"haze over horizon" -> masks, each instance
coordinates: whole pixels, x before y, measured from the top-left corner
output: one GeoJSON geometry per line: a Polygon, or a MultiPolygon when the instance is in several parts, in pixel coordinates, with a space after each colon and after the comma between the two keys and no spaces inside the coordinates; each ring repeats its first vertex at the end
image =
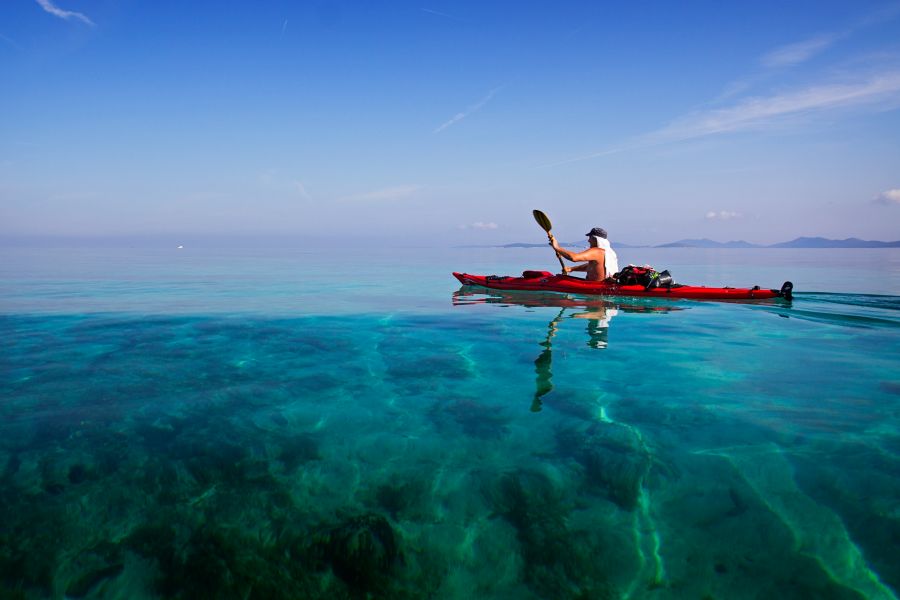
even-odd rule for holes
{"type": "Polygon", "coordinates": [[[295,236],[318,240],[352,238],[457,245],[542,241],[530,211],[539,207],[550,216],[559,239],[580,239],[592,226],[604,226],[613,242],[654,245],[691,237],[773,244],[801,236],[895,241],[900,232],[900,2],[697,3],[606,6],[587,1],[560,4],[451,2],[436,3],[323,1],[300,6],[279,2],[256,4],[111,2],[107,0],[24,0],[0,4],[0,236],[295,236]]]}

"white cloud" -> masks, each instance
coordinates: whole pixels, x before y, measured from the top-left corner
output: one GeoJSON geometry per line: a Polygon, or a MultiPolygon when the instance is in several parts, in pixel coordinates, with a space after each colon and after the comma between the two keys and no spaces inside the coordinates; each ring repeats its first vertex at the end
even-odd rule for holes
{"type": "Polygon", "coordinates": [[[63,10],[54,5],[51,0],[36,0],[37,3],[47,12],[53,15],[66,20],[74,19],[79,20],[88,25],[93,26],[95,25],[93,21],[83,14],[78,12],[63,10]]]}
{"type": "Polygon", "coordinates": [[[475,104],[469,107],[463,112],[459,112],[450,119],[435,129],[433,133],[439,133],[449,127],[462,120],[485,106],[501,88],[495,88],[488,93],[485,97],[475,104]]]}
{"type": "Polygon", "coordinates": [[[480,230],[495,230],[499,228],[497,224],[493,222],[486,222],[478,221],[466,226],[462,226],[462,228],[468,228],[480,230]]]}
{"type": "Polygon", "coordinates": [[[830,47],[844,36],[843,34],[821,34],[810,39],[781,47],[770,52],[762,58],[763,65],[770,68],[790,67],[806,61],[830,47]]]}
{"type": "Polygon", "coordinates": [[[888,205],[900,205],[900,188],[895,188],[884,191],[875,197],[875,202],[879,204],[888,205]]]}
{"type": "Polygon", "coordinates": [[[711,220],[728,220],[742,218],[743,214],[738,212],[730,211],[723,211],[710,211],[706,213],[706,219],[711,220]]]}
{"type": "Polygon", "coordinates": [[[409,197],[413,195],[422,188],[422,186],[413,184],[406,184],[377,190],[343,197],[341,200],[354,201],[388,201],[401,199],[409,197]]]}

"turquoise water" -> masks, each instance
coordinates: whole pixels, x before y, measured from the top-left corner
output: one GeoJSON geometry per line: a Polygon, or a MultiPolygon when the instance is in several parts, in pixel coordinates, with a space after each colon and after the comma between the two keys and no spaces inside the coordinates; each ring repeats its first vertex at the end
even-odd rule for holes
{"type": "Polygon", "coordinates": [[[670,269],[679,283],[777,286],[791,278],[798,293],[795,301],[754,304],[620,299],[612,301],[550,294],[496,294],[458,287],[450,270],[513,274],[525,268],[554,268],[545,250],[415,249],[353,253],[296,250],[90,249],[2,249],[0,403],[0,596],[34,598],[896,598],[900,588],[900,257],[898,251],[757,251],[627,250],[623,259],[670,269]]]}

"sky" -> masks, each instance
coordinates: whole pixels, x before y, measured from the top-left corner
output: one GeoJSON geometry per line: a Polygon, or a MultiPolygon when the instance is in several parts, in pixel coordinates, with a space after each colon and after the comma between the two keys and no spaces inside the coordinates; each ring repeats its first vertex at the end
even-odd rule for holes
{"type": "Polygon", "coordinates": [[[412,245],[502,244],[545,240],[532,218],[532,208],[544,210],[561,240],[580,240],[595,225],[607,229],[612,243],[657,244],[687,238],[775,243],[801,236],[900,240],[900,2],[838,1],[675,2],[373,1],[266,2],[142,0],[6,0],[0,3],[0,237],[59,236],[215,236],[412,245]]]}

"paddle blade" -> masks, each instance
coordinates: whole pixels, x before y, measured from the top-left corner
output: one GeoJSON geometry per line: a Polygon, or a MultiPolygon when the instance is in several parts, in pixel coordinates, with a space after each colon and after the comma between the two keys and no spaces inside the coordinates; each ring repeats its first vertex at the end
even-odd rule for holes
{"type": "Polygon", "coordinates": [[[536,209],[532,211],[535,220],[545,231],[549,233],[552,229],[552,225],[549,219],[542,211],[536,209]]]}

